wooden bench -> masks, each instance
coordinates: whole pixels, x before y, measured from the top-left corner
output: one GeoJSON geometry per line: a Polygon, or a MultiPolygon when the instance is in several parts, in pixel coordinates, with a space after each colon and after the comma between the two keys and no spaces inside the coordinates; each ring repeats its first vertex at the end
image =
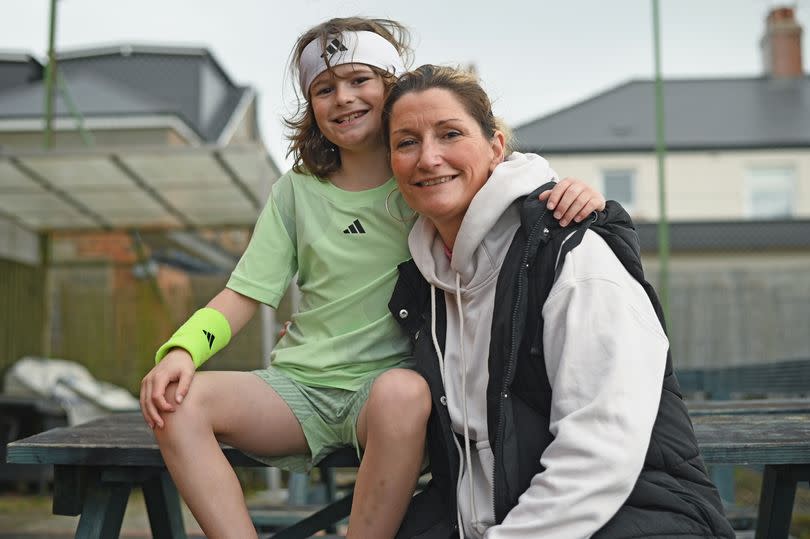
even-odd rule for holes
{"type": "MultiPolygon", "coordinates": [[[[736,366],[679,370],[677,374],[681,390],[686,397],[698,397],[711,401],[723,402],[733,398],[740,399],[763,398],[775,396],[805,397],[810,395],[810,359],[791,359],[770,363],[736,366]]],[[[731,505],[734,501],[735,494],[733,466],[714,466],[711,471],[711,476],[726,503],[731,505]]],[[[770,410],[762,409],[762,413],[780,414],[786,411],[771,406],[770,410]]],[[[695,403],[691,404],[690,411],[694,411],[695,403]]],[[[697,406],[711,406],[706,403],[697,406]]]]}
{"type": "MultiPolygon", "coordinates": [[[[124,513],[132,487],[142,488],[154,539],[186,538],[177,491],[166,469],[153,434],[139,413],[125,413],[98,419],[78,426],[58,428],[7,444],[7,462],[15,464],[50,464],[54,469],[53,514],[74,516],[81,515],[75,537],[85,539],[118,537],[124,513]]],[[[350,514],[351,494],[315,512],[273,536],[278,539],[297,539],[307,537],[340,521],[350,514]]],[[[354,449],[348,448],[328,456],[321,464],[324,468],[339,467],[356,467],[358,463],[354,449]]],[[[257,467],[266,465],[231,447],[223,446],[224,455],[233,466],[257,467]]]]}
{"type": "MultiPolygon", "coordinates": [[[[65,515],[81,515],[75,537],[84,539],[117,537],[130,491],[134,487],[142,487],[154,538],[185,538],[178,494],[166,470],[152,433],[138,414],[123,414],[100,419],[81,426],[59,428],[10,443],[7,448],[7,462],[23,464],[52,464],[54,468],[53,513],[65,515]]],[[[706,462],[714,464],[741,464],[764,466],[764,475],[755,537],[762,539],[787,538],[797,482],[810,479],[810,405],[793,402],[789,406],[796,411],[774,414],[753,412],[696,414],[693,418],[696,435],[706,462]]],[[[306,537],[348,516],[351,500],[350,495],[317,514],[274,536],[278,538],[306,537]]],[[[223,447],[224,454],[234,466],[261,466],[261,464],[233,448],[223,447]]],[[[356,465],[356,458],[350,450],[329,464],[337,466],[356,465]]]]}
{"type": "Polygon", "coordinates": [[[784,360],[779,362],[750,365],[678,370],[677,377],[684,395],[702,395],[704,399],[717,400],[728,400],[732,398],[756,397],[760,398],[773,395],[788,396],[810,396],[810,358],[784,360]]]}

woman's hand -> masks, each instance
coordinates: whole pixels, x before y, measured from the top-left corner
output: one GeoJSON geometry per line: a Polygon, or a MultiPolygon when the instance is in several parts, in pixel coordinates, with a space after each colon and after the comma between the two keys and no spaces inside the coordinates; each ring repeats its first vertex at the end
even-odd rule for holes
{"type": "Polygon", "coordinates": [[[175,404],[170,402],[166,398],[166,390],[171,383],[177,382],[177,389],[175,393],[176,405],[180,404],[190,388],[191,382],[195,372],[195,366],[189,353],[181,348],[174,348],[142,379],[140,393],[140,404],[143,417],[150,428],[162,428],[164,424],[162,414],[174,412],[175,404]]]}
{"type": "Polygon", "coordinates": [[[540,194],[539,201],[546,201],[548,209],[554,210],[554,217],[559,220],[561,228],[567,226],[571,221],[580,222],[594,211],[602,211],[605,207],[605,198],[601,193],[578,179],[567,177],[556,184],[554,188],[540,194]]]}

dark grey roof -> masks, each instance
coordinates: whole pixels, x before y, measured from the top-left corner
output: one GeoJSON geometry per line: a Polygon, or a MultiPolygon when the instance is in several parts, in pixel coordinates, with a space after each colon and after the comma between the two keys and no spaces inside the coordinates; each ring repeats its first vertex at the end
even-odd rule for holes
{"type": "MultiPolygon", "coordinates": [[[[787,250],[810,250],[810,220],[775,220],[773,221],[714,221],[692,222],[674,222],[669,224],[669,241],[671,251],[764,251],[787,250]]],[[[642,251],[654,251],[658,250],[657,223],[637,223],[636,228],[638,233],[642,251]]]]}
{"type": "Polygon", "coordinates": [[[40,63],[31,56],[23,53],[18,53],[0,52],[0,92],[7,89],[23,85],[42,78],[42,73],[43,69],[40,63]]]}
{"type": "MultiPolygon", "coordinates": [[[[738,149],[800,147],[810,146],[810,76],[793,79],[752,78],[669,80],[664,82],[666,142],[668,150],[738,149]]],[[[515,128],[517,146],[520,150],[546,154],[557,153],[635,151],[649,151],[655,149],[655,111],[654,82],[649,80],[633,80],[571,106],[515,128]]]]}
{"type": "MultiPolygon", "coordinates": [[[[173,112],[171,104],[167,102],[160,102],[153,97],[128,86],[90,74],[72,75],[68,83],[70,96],[84,117],[117,115],[160,112],[169,113],[173,112]]],[[[21,87],[19,86],[0,93],[0,118],[24,118],[41,117],[44,100],[44,82],[40,80],[21,87]]],[[[61,93],[55,92],[56,116],[69,116],[70,112],[61,93]]]]}
{"type": "MultiPolygon", "coordinates": [[[[215,142],[228,122],[241,99],[252,91],[248,88],[236,86],[208,51],[196,48],[132,46],[123,46],[73,51],[59,54],[57,61],[70,95],[80,112],[86,116],[120,116],[146,114],[173,114],[183,119],[205,142],[215,142]]],[[[43,116],[43,82],[41,76],[26,85],[0,89],[0,118],[39,118],[43,116]]],[[[70,113],[59,96],[56,114],[66,116],[70,113]]]]}

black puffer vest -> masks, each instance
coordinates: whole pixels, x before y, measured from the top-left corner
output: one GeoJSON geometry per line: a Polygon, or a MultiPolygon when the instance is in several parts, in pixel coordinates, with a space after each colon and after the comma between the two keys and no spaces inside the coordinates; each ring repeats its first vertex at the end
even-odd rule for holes
{"type": "MultiPolygon", "coordinates": [[[[609,202],[606,211],[572,229],[562,229],[536,197],[548,184],[525,198],[521,213],[521,225],[515,235],[499,275],[494,302],[487,397],[489,437],[495,460],[495,518],[501,522],[537,473],[544,471],[538,458],[554,438],[548,430],[551,394],[542,346],[543,322],[540,312],[560,269],[555,270],[558,253],[561,267],[566,253],[577,246],[588,228],[601,235],[629,273],[644,287],[663,326],[662,309],[653,288],[644,278],[637,235],[631,221],[621,206],[609,202]]],[[[706,472],[668,354],[661,399],[643,469],[629,497],[613,518],[593,536],[601,539],[714,537],[733,538],[735,534],[723,513],[721,501],[706,472]]],[[[400,276],[388,307],[412,337],[417,371],[425,377],[432,391],[433,407],[428,427],[428,449],[433,477],[428,487],[413,499],[398,536],[424,539],[457,537],[456,512],[456,491],[458,463],[442,381],[430,335],[430,287],[411,260],[399,266],[400,276]]],[[[438,341],[443,347],[446,327],[444,293],[437,291],[436,325],[438,341]]]]}

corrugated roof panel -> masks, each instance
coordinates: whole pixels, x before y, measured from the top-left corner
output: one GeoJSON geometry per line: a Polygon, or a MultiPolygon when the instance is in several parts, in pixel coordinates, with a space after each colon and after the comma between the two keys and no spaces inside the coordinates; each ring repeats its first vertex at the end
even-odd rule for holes
{"type": "Polygon", "coordinates": [[[161,191],[168,188],[185,187],[204,188],[231,185],[231,180],[208,152],[168,154],[163,151],[153,153],[131,153],[121,154],[122,161],[150,186],[161,191]]]}
{"type": "Polygon", "coordinates": [[[41,193],[45,191],[40,185],[22,173],[7,160],[0,159],[0,196],[10,193],[41,193]]]}
{"type": "Polygon", "coordinates": [[[65,210],[73,211],[73,208],[64,200],[52,192],[44,191],[37,193],[4,193],[0,200],[0,209],[8,213],[13,215],[36,211],[49,212],[59,212],[65,210]]]}
{"type": "Polygon", "coordinates": [[[57,188],[77,193],[87,191],[98,191],[102,190],[112,192],[133,191],[136,187],[132,180],[126,176],[106,157],[72,156],[43,156],[24,159],[20,160],[31,169],[57,188]]]}
{"type": "Polygon", "coordinates": [[[223,149],[220,153],[223,159],[242,180],[245,185],[250,189],[259,201],[263,204],[269,192],[269,186],[279,177],[279,173],[274,168],[261,150],[257,149],[235,147],[223,149]]]}

